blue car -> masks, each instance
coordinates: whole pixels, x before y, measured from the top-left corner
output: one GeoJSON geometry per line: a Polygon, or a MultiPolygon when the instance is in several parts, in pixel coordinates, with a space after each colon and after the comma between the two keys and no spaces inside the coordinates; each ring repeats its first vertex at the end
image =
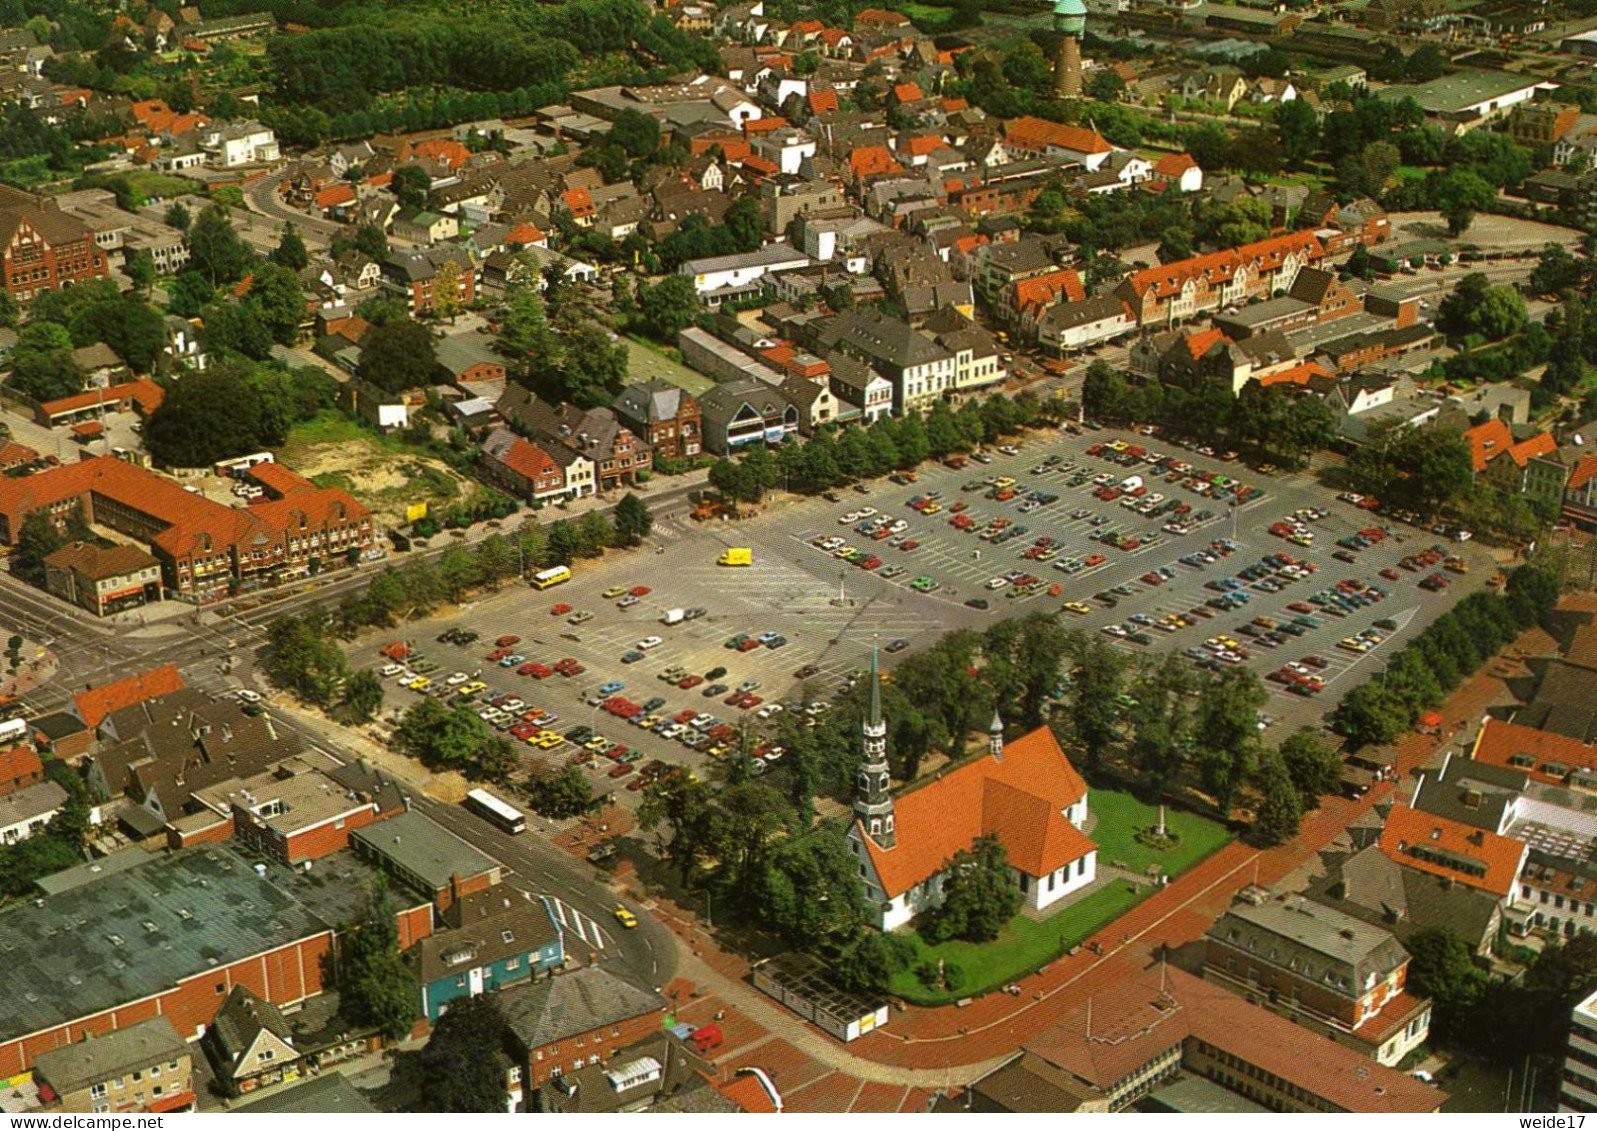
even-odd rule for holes
{"type": "Polygon", "coordinates": [[[640,661],[644,658],[644,652],[633,650],[624,654],[621,658],[622,664],[631,664],[640,661]]]}
{"type": "Polygon", "coordinates": [[[612,680],[600,686],[599,693],[608,696],[616,693],[625,688],[625,681],[616,680],[612,680]]]}

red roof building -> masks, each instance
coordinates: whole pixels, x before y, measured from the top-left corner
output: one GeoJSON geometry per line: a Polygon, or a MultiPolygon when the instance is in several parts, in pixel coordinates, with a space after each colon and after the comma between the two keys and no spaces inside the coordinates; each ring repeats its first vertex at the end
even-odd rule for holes
{"type": "Polygon", "coordinates": [[[1301,231],[1133,272],[1124,278],[1114,292],[1131,306],[1140,324],[1173,321],[1206,311],[1268,297],[1276,291],[1288,289],[1302,268],[1322,258],[1325,250],[1314,232],[1301,231]]]}
{"type": "Polygon", "coordinates": [[[1527,843],[1402,805],[1395,805],[1386,821],[1379,844],[1381,852],[1396,863],[1493,894],[1512,904],[1528,852],[1527,843]]]}
{"type": "Polygon", "coordinates": [[[1097,845],[1081,830],[1088,817],[1087,787],[1047,726],[1007,743],[997,718],[989,737],[988,751],[895,798],[888,792],[885,735],[878,702],[873,701],[870,719],[864,726],[864,754],[859,774],[861,787],[849,836],[850,849],[863,864],[868,906],[875,908],[877,926],[891,931],[941,901],[944,870],[956,853],[970,849],[980,838],[993,837],[1004,847],[1010,869],[1029,906],[1040,911],[1092,883],[1096,873],[1097,845]]]}
{"type": "Polygon", "coordinates": [[[1586,781],[1597,781],[1597,748],[1576,738],[1500,720],[1487,716],[1470,755],[1473,760],[1522,774],[1533,780],[1562,788],[1570,786],[1576,777],[1586,781]]]}
{"type": "Polygon", "coordinates": [[[73,703],[77,714],[88,727],[95,728],[110,714],[139,703],[159,698],[183,689],[185,684],[175,665],[167,664],[155,669],[134,675],[115,682],[86,690],[73,697],[73,703]]]}
{"type": "Polygon", "coordinates": [[[1062,124],[1035,117],[1026,116],[1005,122],[1003,126],[1005,147],[1025,153],[1066,157],[1083,162],[1092,170],[1113,152],[1113,146],[1095,130],[1062,124]]]}
{"type": "Polygon", "coordinates": [[[21,745],[0,752],[0,797],[45,780],[42,762],[29,746],[21,745]]]}

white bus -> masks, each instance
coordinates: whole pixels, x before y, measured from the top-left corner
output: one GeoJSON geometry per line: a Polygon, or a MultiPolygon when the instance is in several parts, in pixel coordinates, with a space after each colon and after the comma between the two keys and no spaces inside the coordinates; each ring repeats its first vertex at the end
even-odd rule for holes
{"type": "Polygon", "coordinates": [[[23,741],[28,731],[28,724],[26,720],[21,718],[15,718],[0,721],[0,744],[10,744],[23,741]]]}
{"type": "Polygon", "coordinates": [[[523,832],[526,826],[524,815],[512,806],[485,790],[475,789],[468,792],[465,802],[467,807],[505,832],[513,835],[523,832]]]}
{"type": "Polygon", "coordinates": [[[532,576],[531,583],[536,589],[543,590],[570,580],[573,572],[566,566],[558,566],[538,572],[532,576]]]}

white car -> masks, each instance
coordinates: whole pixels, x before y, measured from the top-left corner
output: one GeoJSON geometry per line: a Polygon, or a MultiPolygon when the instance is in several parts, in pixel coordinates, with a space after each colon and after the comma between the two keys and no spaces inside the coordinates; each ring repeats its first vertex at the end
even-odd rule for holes
{"type": "Polygon", "coordinates": [[[997,590],[1002,588],[1010,582],[1004,577],[996,577],[991,579],[987,582],[985,587],[989,590],[997,590]]]}
{"type": "Polygon", "coordinates": [[[390,663],[385,665],[380,669],[379,674],[384,678],[391,678],[400,674],[404,669],[398,664],[390,663]]]}
{"type": "Polygon", "coordinates": [[[449,676],[445,681],[448,686],[455,687],[468,681],[469,677],[466,672],[456,671],[449,676]]]}
{"type": "Polygon", "coordinates": [[[861,517],[859,512],[849,512],[838,519],[838,525],[848,525],[858,521],[861,517]]]}
{"type": "Polygon", "coordinates": [[[762,719],[769,719],[780,713],[784,710],[783,706],[779,703],[771,703],[763,706],[756,712],[757,716],[762,719]]]}
{"type": "Polygon", "coordinates": [[[259,693],[249,689],[244,689],[240,688],[234,693],[236,698],[242,702],[252,704],[257,704],[262,702],[263,698],[259,693]]]}
{"type": "Polygon", "coordinates": [[[898,519],[892,523],[890,529],[893,534],[898,534],[902,533],[908,529],[908,522],[903,519],[898,519]]]}
{"type": "Polygon", "coordinates": [[[658,636],[648,636],[637,642],[635,646],[638,650],[646,651],[654,648],[663,643],[663,639],[658,636]]]}
{"type": "Polygon", "coordinates": [[[868,505],[860,508],[856,513],[858,518],[866,518],[871,517],[877,514],[877,508],[868,505]]]}

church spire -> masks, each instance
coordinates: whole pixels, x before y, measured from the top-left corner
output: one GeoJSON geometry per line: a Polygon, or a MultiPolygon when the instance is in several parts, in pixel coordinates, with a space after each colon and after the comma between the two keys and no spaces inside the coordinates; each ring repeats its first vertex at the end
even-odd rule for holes
{"type": "Polygon", "coordinates": [[[1004,726],[999,712],[996,710],[989,728],[989,735],[988,746],[989,752],[997,761],[1002,759],[1004,744],[1004,726]]]}
{"type": "Polygon", "coordinates": [[[864,833],[882,849],[891,849],[896,843],[894,804],[891,793],[890,770],[886,750],[886,725],[881,713],[879,657],[877,650],[873,645],[870,669],[871,688],[869,713],[862,725],[862,756],[857,778],[854,811],[864,833]]]}

